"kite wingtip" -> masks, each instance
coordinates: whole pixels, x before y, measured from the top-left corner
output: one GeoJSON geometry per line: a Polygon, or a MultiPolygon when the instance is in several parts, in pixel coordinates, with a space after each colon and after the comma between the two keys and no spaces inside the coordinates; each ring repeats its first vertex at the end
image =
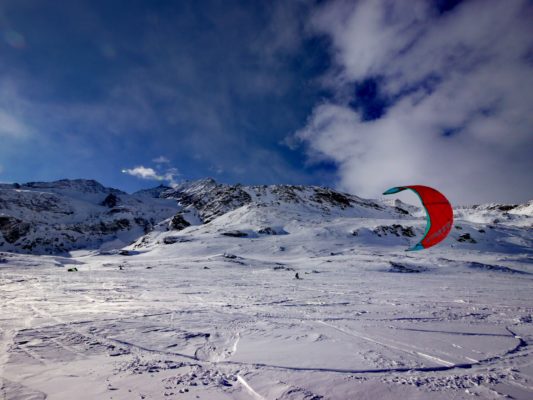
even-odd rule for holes
{"type": "Polygon", "coordinates": [[[410,187],[401,186],[399,187],[393,187],[389,189],[384,192],[383,191],[383,195],[386,195],[398,193],[405,190],[409,188],[410,187]]]}
{"type": "Polygon", "coordinates": [[[407,251],[416,251],[423,250],[424,248],[421,243],[419,243],[414,246],[406,250],[407,251]]]}
{"type": "Polygon", "coordinates": [[[398,192],[402,190],[401,189],[397,187],[393,187],[389,189],[384,192],[383,191],[383,195],[386,195],[398,193],[398,192]]]}

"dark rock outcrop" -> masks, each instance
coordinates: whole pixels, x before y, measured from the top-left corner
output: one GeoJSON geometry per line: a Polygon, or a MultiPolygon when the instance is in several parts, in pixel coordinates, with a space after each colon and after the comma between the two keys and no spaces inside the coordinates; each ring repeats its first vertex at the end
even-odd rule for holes
{"type": "Polygon", "coordinates": [[[459,236],[457,240],[457,241],[462,242],[473,243],[473,244],[478,242],[468,233],[466,233],[464,234],[459,236]]]}
{"type": "Polygon", "coordinates": [[[5,216],[0,216],[0,230],[5,240],[9,243],[14,243],[30,231],[31,225],[19,219],[13,217],[5,216]]]}
{"type": "Polygon", "coordinates": [[[313,197],[314,200],[320,203],[324,202],[334,206],[338,206],[342,209],[349,207],[351,207],[354,200],[350,199],[348,196],[343,194],[326,188],[327,189],[315,189],[315,194],[313,197]]]}
{"type": "Polygon", "coordinates": [[[170,223],[170,229],[173,230],[182,230],[191,225],[183,216],[181,213],[177,213],[172,219],[170,223]]]}
{"type": "Polygon", "coordinates": [[[117,196],[113,193],[111,193],[106,196],[106,198],[102,201],[101,205],[104,206],[111,208],[116,207],[119,203],[120,200],[118,196],[117,196]]]}
{"type": "Polygon", "coordinates": [[[223,232],[222,235],[230,237],[235,237],[237,238],[246,237],[249,235],[245,232],[240,231],[236,230],[231,231],[223,232]]]}
{"type": "Polygon", "coordinates": [[[149,233],[154,225],[172,216],[179,210],[175,201],[146,197],[136,197],[112,188],[106,188],[94,180],[79,180],[62,180],[54,182],[33,182],[14,186],[10,184],[0,184],[0,250],[38,254],[61,254],[72,250],[84,248],[98,248],[105,242],[117,240],[117,244],[128,243],[137,235],[149,233]]]}
{"type": "Polygon", "coordinates": [[[392,235],[400,237],[400,236],[407,237],[413,237],[416,235],[412,226],[405,227],[398,224],[394,224],[390,226],[380,226],[376,227],[373,231],[379,237],[383,236],[392,235]]]}

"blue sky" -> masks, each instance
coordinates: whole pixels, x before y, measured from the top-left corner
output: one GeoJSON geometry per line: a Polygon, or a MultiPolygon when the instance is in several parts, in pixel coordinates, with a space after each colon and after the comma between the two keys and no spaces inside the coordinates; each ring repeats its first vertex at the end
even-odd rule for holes
{"type": "Polygon", "coordinates": [[[524,201],[533,197],[532,156],[533,34],[528,22],[533,14],[529,1],[299,1],[70,1],[2,0],[0,8],[0,182],[18,182],[67,178],[94,178],[106,185],[130,191],[159,184],[211,176],[221,182],[317,184],[330,186],[373,198],[390,186],[422,183],[438,187],[457,202],[524,201]]]}

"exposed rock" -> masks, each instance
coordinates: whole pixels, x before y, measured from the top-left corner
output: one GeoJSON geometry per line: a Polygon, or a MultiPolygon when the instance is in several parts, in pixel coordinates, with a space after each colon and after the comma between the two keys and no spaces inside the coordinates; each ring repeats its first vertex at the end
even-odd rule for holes
{"type": "Polygon", "coordinates": [[[422,272],[427,271],[427,268],[422,266],[407,264],[394,262],[390,261],[391,268],[388,272],[403,273],[418,273],[422,272]]]}
{"type": "Polygon", "coordinates": [[[462,242],[473,243],[477,243],[477,242],[474,238],[473,239],[469,233],[465,233],[465,234],[459,236],[457,240],[457,241],[462,242]]]}
{"type": "Polygon", "coordinates": [[[191,239],[186,237],[172,236],[167,236],[163,239],[163,243],[166,244],[183,243],[187,242],[191,242],[191,239]]]}
{"type": "Polygon", "coordinates": [[[177,213],[172,219],[169,226],[171,230],[182,230],[191,225],[183,216],[182,213],[177,213]]]}
{"type": "Polygon", "coordinates": [[[394,224],[391,226],[378,226],[372,231],[380,237],[382,236],[386,236],[390,234],[400,237],[400,236],[407,237],[412,237],[416,236],[413,227],[410,226],[406,227],[398,224],[394,224]]]}
{"type": "Polygon", "coordinates": [[[13,217],[5,216],[0,216],[0,231],[3,235],[4,239],[9,243],[15,243],[19,239],[28,233],[31,227],[29,223],[24,222],[21,220],[13,217]]]}
{"type": "Polygon", "coordinates": [[[320,203],[324,202],[329,204],[333,206],[337,206],[343,209],[351,206],[354,201],[347,196],[341,193],[325,188],[315,188],[315,194],[313,198],[316,201],[320,203]]]}
{"type": "Polygon", "coordinates": [[[282,235],[287,234],[287,232],[281,228],[275,229],[277,228],[267,227],[262,227],[264,228],[260,228],[257,232],[258,234],[271,235],[282,235]]]}
{"type": "Polygon", "coordinates": [[[273,270],[278,270],[291,271],[295,271],[295,269],[291,267],[289,267],[282,265],[278,265],[274,267],[273,266],[273,270]]]}
{"type": "Polygon", "coordinates": [[[149,233],[152,229],[155,223],[156,222],[152,219],[148,220],[142,217],[135,217],[134,220],[135,224],[136,224],[142,227],[145,234],[149,233]]]}
{"type": "MultiPolygon", "coordinates": [[[[204,229],[237,238],[287,234],[281,227],[285,222],[277,217],[286,218],[289,225],[315,219],[358,218],[387,221],[404,218],[406,214],[418,216],[416,207],[396,201],[392,205],[362,198],[323,187],[292,185],[263,185],[249,186],[220,184],[211,179],[204,180],[183,183],[173,188],[163,186],[138,192],[132,195],[110,188],[90,180],[62,180],[54,182],[34,182],[20,185],[0,184],[0,250],[30,252],[35,254],[62,253],[81,248],[100,248],[108,250],[117,244],[134,242],[136,247],[149,247],[153,241],[168,244],[191,240],[164,234],[166,227],[179,231],[191,225],[206,224],[227,213],[234,212],[231,217],[220,219],[204,229]],[[227,222],[249,219],[242,225],[232,223],[230,229],[227,222]],[[270,207],[276,214],[276,218],[269,218],[270,207]],[[140,236],[150,233],[155,228],[160,232],[154,235],[140,236]],[[256,232],[251,230],[260,223],[256,232]]],[[[456,220],[462,222],[464,216],[471,216],[476,223],[483,223],[483,229],[476,228],[482,234],[486,228],[497,230],[501,225],[489,225],[493,220],[500,221],[502,225],[517,222],[526,227],[533,209],[533,201],[521,206],[493,204],[471,207],[455,207],[456,220]]],[[[377,226],[372,232],[361,224],[354,224],[363,226],[353,231],[353,235],[364,241],[367,234],[411,238],[415,236],[415,228],[398,224],[377,226]]],[[[456,239],[460,242],[477,243],[471,234],[465,234],[456,239]]],[[[285,247],[275,245],[272,251],[284,251],[285,247]]],[[[319,234],[328,235],[327,229],[319,234]]],[[[455,229],[463,229],[458,224],[455,229]]]]}
{"type": "Polygon", "coordinates": [[[248,234],[244,232],[236,230],[231,231],[223,232],[222,235],[232,237],[244,237],[248,236],[248,234]]]}
{"type": "Polygon", "coordinates": [[[116,240],[127,243],[137,239],[137,235],[150,232],[155,224],[174,215],[178,209],[176,201],[150,198],[137,198],[115,189],[105,187],[93,180],[62,180],[54,182],[35,182],[14,186],[10,184],[0,184],[0,206],[1,210],[0,233],[0,250],[4,249],[9,251],[39,254],[63,254],[69,251],[82,248],[99,248],[104,242],[116,240]]]}
{"type": "Polygon", "coordinates": [[[400,214],[409,215],[409,212],[400,207],[395,207],[395,208],[400,214]]]}
{"type": "Polygon", "coordinates": [[[125,230],[131,227],[130,221],[124,218],[108,222],[101,221],[101,222],[93,227],[94,231],[103,234],[107,234],[114,233],[120,230],[125,230]]]}
{"type": "Polygon", "coordinates": [[[102,201],[101,205],[104,206],[111,208],[116,207],[119,202],[119,198],[113,193],[111,193],[106,196],[106,198],[102,201]]]}
{"type": "Polygon", "coordinates": [[[228,212],[249,204],[259,207],[266,207],[283,203],[300,204],[327,212],[337,209],[348,209],[356,205],[377,210],[384,210],[385,208],[374,201],[361,199],[356,196],[338,192],[328,188],[292,185],[266,185],[248,186],[219,184],[212,179],[204,179],[199,181],[183,183],[171,190],[164,191],[161,195],[166,198],[175,198],[182,207],[193,207],[197,212],[203,223],[207,223],[228,212]]]}
{"type": "Polygon", "coordinates": [[[516,204],[512,204],[514,205],[501,205],[497,207],[498,210],[503,211],[509,211],[514,209],[519,206],[516,204]]]}
{"type": "Polygon", "coordinates": [[[231,186],[227,185],[220,185],[211,179],[207,179],[188,185],[176,188],[174,192],[166,194],[169,197],[176,198],[183,207],[192,206],[197,210],[203,222],[207,223],[217,217],[251,202],[251,197],[238,185],[231,186]]]}
{"type": "Polygon", "coordinates": [[[475,205],[471,207],[474,209],[497,210],[502,211],[509,211],[514,209],[518,207],[520,205],[516,204],[489,204],[487,205],[475,205]]]}

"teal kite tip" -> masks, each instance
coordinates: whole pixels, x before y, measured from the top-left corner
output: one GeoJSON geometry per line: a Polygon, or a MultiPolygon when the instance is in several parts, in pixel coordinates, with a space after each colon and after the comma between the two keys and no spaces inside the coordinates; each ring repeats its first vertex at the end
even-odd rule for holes
{"type": "Polygon", "coordinates": [[[424,248],[422,244],[420,243],[419,243],[414,246],[406,250],[407,251],[416,251],[423,250],[424,248]]]}
{"type": "Polygon", "coordinates": [[[399,192],[405,189],[397,187],[394,187],[389,189],[384,192],[383,191],[383,195],[385,195],[394,194],[399,192]]]}

